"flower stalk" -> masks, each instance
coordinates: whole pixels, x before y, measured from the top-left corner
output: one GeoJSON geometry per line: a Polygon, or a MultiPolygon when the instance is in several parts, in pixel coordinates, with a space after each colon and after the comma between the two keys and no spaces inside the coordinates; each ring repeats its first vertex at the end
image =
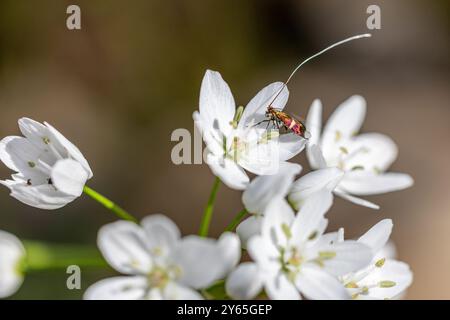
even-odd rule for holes
{"type": "Polygon", "coordinates": [[[105,207],[113,212],[121,219],[137,223],[138,221],[135,217],[130,214],[125,210],[106,197],[100,194],[96,191],[85,185],[83,191],[86,194],[101,204],[105,207]]]}
{"type": "Polygon", "coordinates": [[[226,227],[225,231],[229,231],[232,232],[242,220],[248,213],[248,212],[245,208],[239,212],[238,213],[233,219],[230,224],[226,227]]]}
{"type": "Polygon", "coordinates": [[[76,265],[80,267],[84,267],[103,268],[108,266],[95,247],[78,245],[68,245],[52,244],[36,241],[22,241],[26,251],[26,256],[23,260],[20,267],[22,272],[33,272],[58,269],[64,269],[71,265],[76,265]]]}
{"type": "Polygon", "coordinates": [[[218,190],[220,185],[220,179],[216,177],[212,188],[208,202],[203,215],[200,227],[199,234],[199,235],[203,237],[207,237],[212,216],[217,193],[218,190]]]}

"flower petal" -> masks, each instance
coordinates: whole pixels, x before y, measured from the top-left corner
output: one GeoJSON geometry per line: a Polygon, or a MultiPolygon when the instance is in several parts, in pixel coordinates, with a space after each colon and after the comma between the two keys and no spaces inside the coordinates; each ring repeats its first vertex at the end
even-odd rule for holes
{"type": "Polygon", "coordinates": [[[90,286],[85,292],[83,296],[84,300],[142,300],[146,294],[147,282],[145,277],[139,276],[125,276],[123,277],[114,277],[101,280],[90,286]]]}
{"type": "Polygon", "coordinates": [[[38,168],[39,160],[44,161],[47,165],[52,166],[54,161],[45,151],[38,148],[25,138],[14,136],[8,136],[0,141],[0,160],[9,168],[14,171],[19,172],[28,179],[35,185],[47,183],[45,174],[38,168]]]}
{"type": "Polygon", "coordinates": [[[177,242],[180,238],[180,232],[178,228],[174,222],[166,216],[159,214],[154,214],[146,217],[141,221],[141,225],[145,233],[146,241],[146,246],[149,250],[151,252],[158,256],[167,257],[175,246],[177,242]]]}
{"type": "Polygon", "coordinates": [[[265,87],[260,91],[257,94],[246,106],[242,115],[241,120],[239,123],[239,129],[248,126],[252,122],[257,123],[265,119],[266,119],[265,113],[270,103],[272,103],[272,106],[277,109],[283,109],[286,104],[288,100],[289,94],[288,88],[281,82],[274,82],[265,87]],[[278,94],[277,98],[274,101],[274,97],[278,94]]]}
{"type": "Polygon", "coordinates": [[[338,279],[321,269],[311,266],[305,266],[296,278],[295,284],[298,289],[306,298],[314,300],[336,300],[349,299],[350,297],[342,283],[338,281],[338,279]]]}
{"type": "Polygon", "coordinates": [[[241,245],[240,240],[237,234],[230,232],[224,232],[220,237],[217,243],[221,258],[223,266],[223,274],[219,277],[225,277],[230,272],[234,269],[239,262],[241,257],[241,245]]]}
{"type": "Polygon", "coordinates": [[[302,299],[294,284],[290,282],[284,273],[278,273],[276,276],[269,277],[264,280],[264,286],[266,293],[270,299],[275,300],[297,300],[302,299]]]}
{"type": "Polygon", "coordinates": [[[249,262],[244,262],[237,267],[229,276],[226,281],[225,289],[228,295],[234,299],[245,300],[252,299],[257,296],[262,289],[263,283],[258,267],[255,263],[249,262]]]}
{"type": "Polygon", "coordinates": [[[366,266],[371,262],[373,255],[371,248],[357,241],[347,240],[346,241],[318,246],[314,248],[308,249],[307,254],[310,260],[314,255],[319,256],[322,252],[335,254],[328,259],[323,259],[321,266],[327,272],[336,276],[341,276],[351,272],[356,271],[366,266]]]}
{"type": "Polygon", "coordinates": [[[164,300],[203,300],[203,299],[202,295],[195,290],[172,281],[165,286],[165,287],[163,291],[163,296],[164,300]]]}
{"type": "Polygon", "coordinates": [[[252,215],[246,219],[241,222],[236,228],[236,232],[239,236],[242,246],[242,248],[246,248],[248,240],[253,236],[259,234],[261,230],[262,221],[263,217],[260,215],[252,215]]]}
{"type": "Polygon", "coordinates": [[[257,235],[251,238],[250,238],[247,244],[247,249],[250,256],[255,261],[262,272],[274,272],[280,269],[281,267],[278,259],[280,254],[275,244],[266,236],[257,235]]]}
{"type": "Polygon", "coordinates": [[[291,226],[294,220],[295,215],[293,210],[286,200],[283,198],[274,198],[268,205],[264,212],[264,216],[261,228],[261,234],[266,238],[271,240],[274,246],[278,247],[280,246],[284,247],[288,243],[289,238],[286,232],[285,228],[291,226]]]}
{"type": "Polygon", "coordinates": [[[325,160],[335,156],[335,150],[338,149],[337,143],[343,140],[349,139],[359,131],[365,118],[366,110],[366,102],[363,97],[355,95],[351,97],[338,106],[327,121],[322,136],[321,145],[325,160]]]}
{"type": "Polygon", "coordinates": [[[377,173],[386,171],[395,160],[398,154],[398,149],[394,141],[388,136],[378,133],[363,133],[349,140],[345,147],[349,155],[345,158],[344,163],[347,171],[353,168],[363,168],[363,170],[377,173]]]}
{"type": "Polygon", "coordinates": [[[97,242],[98,246],[104,257],[113,268],[122,273],[129,274],[146,274],[151,270],[152,264],[152,260],[148,249],[145,242],[146,240],[144,230],[134,223],[127,221],[118,221],[106,225],[101,228],[98,233],[97,242]]]}
{"type": "Polygon", "coordinates": [[[9,187],[11,191],[10,195],[14,198],[27,205],[41,209],[48,210],[53,210],[61,208],[76,199],[76,197],[66,194],[56,190],[54,186],[49,184],[36,186],[28,186],[27,184],[17,183],[11,183],[0,181],[0,183],[5,185],[9,187]]]}
{"type": "MultiPolygon", "coordinates": [[[[324,216],[331,206],[333,197],[331,193],[325,190],[317,192],[306,200],[301,209],[295,218],[291,227],[292,238],[291,241],[296,244],[303,244],[313,234],[319,232],[321,224],[324,219],[324,216]]],[[[322,234],[318,234],[319,237],[322,234]]]]}
{"type": "Polygon", "coordinates": [[[311,196],[316,193],[322,190],[333,191],[344,175],[343,171],[337,168],[326,168],[310,172],[299,179],[292,184],[291,189],[289,193],[289,200],[291,204],[295,204],[296,208],[300,208],[305,201],[311,196]]]}
{"type": "Polygon", "coordinates": [[[393,224],[391,219],[384,219],[379,222],[358,239],[358,242],[362,243],[372,248],[374,254],[381,250],[386,244],[389,239],[391,232],[392,232],[393,224]]]}
{"type": "Polygon", "coordinates": [[[307,140],[300,136],[292,134],[283,134],[278,137],[279,149],[279,157],[281,161],[285,161],[291,159],[302,151],[305,147],[307,140]]]}
{"type": "MultiPolygon", "coordinates": [[[[50,132],[53,136],[62,146],[67,152],[70,156],[72,158],[81,164],[83,167],[88,173],[88,179],[92,179],[93,175],[92,171],[87,161],[81,152],[74,144],[64,137],[61,133],[48,123],[44,121],[44,123],[50,132]]],[[[52,143],[52,139],[50,139],[50,143],[52,143]]]]}
{"type": "Polygon", "coordinates": [[[257,214],[262,214],[271,200],[278,197],[285,197],[293,180],[294,180],[295,175],[299,174],[301,170],[301,166],[297,164],[287,163],[281,165],[277,173],[272,175],[259,176],[252,180],[252,181],[242,195],[242,201],[246,209],[251,213],[257,214]]]}
{"type": "Polygon", "coordinates": [[[381,268],[376,268],[358,284],[362,285],[360,286],[377,284],[383,281],[388,281],[393,282],[394,285],[389,287],[379,287],[381,286],[374,287],[369,290],[369,296],[373,298],[386,299],[394,299],[405,291],[412,283],[413,275],[408,265],[402,262],[394,260],[386,260],[381,268]]]}
{"type": "Polygon", "coordinates": [[[62,192],[75,197],[79,197],[83,193],[83,189],[88,178],[89,174],[82,165],[78,162],[74,160],[70,159],[64,159],[57,162],[52,169],[51,176],[52,182],[56,189],[62,192]]]}
{"type": "Polygon", "coordinates": [[[10,233],[0,230],[0,298],[5,298],[14,294],[20,287],[23,281],[23,275],[18,268],[20,262],[25,256],[25,250],[21,242],[17,237],[10,233]]]}
{"type": "Polygon", "coordinates": [[[176,265],[178,265],[181,269],[181,274],[180,283],[196,289],[206,288],[221,277],[229,266],[228,262],[224,258],[217,242],[212,239],[204,238],[192,235],[181,239],[173,253],[172,258],[176,265]]]}
{"type": "Polygon", "coordinates": [[[245,189],[249,182],[249,178],[243,169],[238,166],[235,162],[229,159],[217,157],[211,154],[208,154],[207,159],[207,163],[212,171],[214,175],[220,178],[221,181],[231,189],[241,190],[245,189]]]}
{"type": "Polygon", "coordinates": [[[347,172],[346,174],[338,186],[348,193],[356,195],[370,195],[386,193],[401,190],[412,186],[414,182],[411,176],[401,173],[392,173],[392,172],[381,174],[370,173],[362,171],[347,172]]]}
{"type": "Polygon", "coordinates": [[[313,102],[309,109],[308,114],[306,120],[306,128],[310,133],[310,137],[307,144],[307,157],[311,168],[315,169],[320,168],[320,164],[316,160],[313,154],[311,154],[311,146],[315,145],[319,145],[320,141],[322,122],[322,104],[320,100],[316,98],[313,102]]]}
{"type": "Polygon", "coordinates": [[[216,130],[226,136],[228,136],[232,129],[230,123],[233,119],[235,111],[235,104],[234,99],[228,84],[224,81],[219,72],[207,70],[202,81],[200,93],[199,110],[209,130],[216,130]]]}
{"type": "Polygon", "coordinates": [[[373,203],[364,199],[359,198],[348,194],[342,190],[338,189],[334,189],[334,194],[342,198],[355,204],[367,207],[373,209],[377,210],[380,209],[379,205],[373,203]]]}

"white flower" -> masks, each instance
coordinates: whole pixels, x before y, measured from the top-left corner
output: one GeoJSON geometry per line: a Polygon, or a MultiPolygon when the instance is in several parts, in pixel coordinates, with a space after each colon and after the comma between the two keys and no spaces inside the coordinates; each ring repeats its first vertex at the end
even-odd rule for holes
{"type": "Polygon", "coordinates": [[[21,269],[21,265],[25,256],[25,250],[20,240],[10,233],[0,230],[0,298],[5,298],[14,294],[20,287],[23,281],[23,275],[21,269]]]}
{"type": "Polygon", "coordinates": [[[180,232],[176,225],[168,218],[162,215],[152,215],[142,219],[141,227],[129,221],[120,221],[109,224],[101,228],[98,235],[98,245],[104,257],[113,268],[127,276],[114,277],[102,280],[89,287],[84,295],[84,299],[94,299],[98,300],[112,299],[116,300],[127,299],[203,299],[196,290],[206,288],[219,279],[223,279],[226,275],[238,262],[240,258],[240,245],[238,237],[231,233],[225,233],[217,240],[195,236],[180,237],[180,232]]]}
{"type": "MultiPolygon", "coordinates": [[[[413,276],[409,267],[406,263],[395,260],[392,256],[392,245],[387,242],[391,233],[393,225],[391,219],[386,219],[381,221],[358,239],[358,242],[363,243],[371,247],[375,255],[373,259],[369,265],[362,269],[348,274],[342,277],[341,280],[349,292],[353,299],[395,299],[401,297],[407,288],[411,285],[413,276]]],[[[339,241],[343,241],[343,234],[342,232],[339,241]]]]}
{"type": "MultiPolygon", "coordinates": [[[[360,96],[352,96],[338,107],[330,117],[321,136],[321,128],[322,106],[319,100],[314,101],[308,113],[306,125],[311,134],[307,147],[307,156],[312,169],[322,169],[328,167],[336,167],[345,172],[345,174],[334,189],[335,194],[354,203],[378,210],[379,206],[356,196],[380,194],[408,188],[413,184],[413,180],[409,175],[401,173],[385,172],[397,157],[398,152],[396,144],[387,136],[379,133],[365,133],[357,135],[365,118],[366,108],[366,101],[360,96]]],[[[326,184],[336,178],[329,175],[330,180],[318,179],[316,184],[326,184]]]]}
{"type": "Polygon", "coordinates": [[[277,174],[260,176],[253,179],[251,183],[247,187],[242,196],[242,201],[246,209],[252,215],[240,223],[236,229],[243,245],[245,247],[248,239],[252,236],[260,232],[263,215],[269,203],[275,199],[284,199],[287,194],[296,175],[300,173],[302,169],[300,165],[292,163],[285,163],[280,166],[277,174]]]}
{"type": "Polygon", "coordinates": [[[7,167],[16,172],[12,176],[12,180],[4,180],[0,182],[11,190],[11,196],[28,205],[43,209],[58,209],[69,203],[81,195],[86,181],[90,179],[93,175],[88,163],[77,147],[70,142],[57,130],[47,123],[42,124],[27,118],[23,118],[18,121],[20,130],[25,137],[9,136],[0,141],[0,159],[7,167]]]}
{"type": "Polygon", "coordinates": [[[324,215],[331,205],[333,199],[329,193],[321,192],[309,198],[304,204],[300,212],[295,216],[291,208],[285,200],[274,200],[268,207],[262,222],[262,230],[260,235],[253,236],[248,243],[247,250],[254,262],[241,264],[228,278],[226,284],[227,293],[232,297],[238,299],[249,299],[255,297],[263,288],[270,299],[300,299],[301,295],[309,299],[346,299],[350,297],[347,291],[337,277],[359,269],[369,263],[372,258],[371,249],[365,245],[354,241],[349,241],[330,243],[329,239],[336,236],[333,234],[322,235],[328,223],[324,215]]]}
{"type": "Polygon", "coordinates": [[[244,169],[258,175],[275,173],[278,168],[278,164],[291,158],[303,150],[305,143],[304,139],[293,134],[287,134],[279,135],[277,130],[266,130],[266,123],[255,126],[261,121],[266,119],[265,114],[267,108],[275,96],[280,93],[272,104],[274,108],[283,109],[288,99],[288,89],[280,82],[273,83],[265,87],[249,102],[244,110],[236,108],[234,98],[229,87],[218,72],[207,70],[203,79],[200,94],[199,112],[194,112],[193,116],[196,126],[201,133],[208,149],[207,162],[214,174],[220,178],[230,188],[241,190],[245,189],[249,179],[244,169]]]}

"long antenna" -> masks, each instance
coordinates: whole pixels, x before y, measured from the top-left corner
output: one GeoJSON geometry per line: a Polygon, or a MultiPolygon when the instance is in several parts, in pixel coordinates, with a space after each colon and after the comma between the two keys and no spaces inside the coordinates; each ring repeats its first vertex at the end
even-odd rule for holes
{"type": "Polygon", "coordinates": [[[335,47],[351,41],[363,38],[368,38],[372,36],[371,34],[367,33],[366,34],[362,34],[350,37],[335,43],[315,54],[311,56],[303,61],[295,68],[286,81],[275,96],[269,105],[269,106],[273,104],[273,103],[287,85],[298,70],[305,64],[316,57],[335,47]]]}

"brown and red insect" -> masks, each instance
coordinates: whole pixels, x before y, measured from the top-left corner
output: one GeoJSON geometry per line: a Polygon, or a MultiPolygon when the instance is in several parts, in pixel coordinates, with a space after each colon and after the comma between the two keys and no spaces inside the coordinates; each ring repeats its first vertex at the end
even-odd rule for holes
{"type": "Polygon", "coordinates": [[[273,107],[273,104],[278,97],[282,91],[287,85],[296,72],[305,64],[312,59],[333,48],[347,42],[358,39],[363,38],[371,37],[371,34],[362,34],[345,39],[334,44],[324,49],[303,61],[295,68],[288,78],[283,84],[281,88],[268,105],[267,109],[265,113],[266,119],[259,122],[255,126],[268,121],[267,130],[271,122],[278,130],[281,127],[285,129],[289,132],[304,138],[305,139],[309,139],[310,135],[305,125],[302,121],[291,115],[279,109],[273,107]]]}
{"type": "Polygon", "coordinates": [[[287,113],[282,111],[275,108],[270,105],[267,109],[265,115],[270,120],[265,120],[273,123],[280,130],[280,126],[285,128],[286,130],[291,132],[306,139],[310,137],[309,133],[306,128],[305,124],[300,120],[287,113]]]}

